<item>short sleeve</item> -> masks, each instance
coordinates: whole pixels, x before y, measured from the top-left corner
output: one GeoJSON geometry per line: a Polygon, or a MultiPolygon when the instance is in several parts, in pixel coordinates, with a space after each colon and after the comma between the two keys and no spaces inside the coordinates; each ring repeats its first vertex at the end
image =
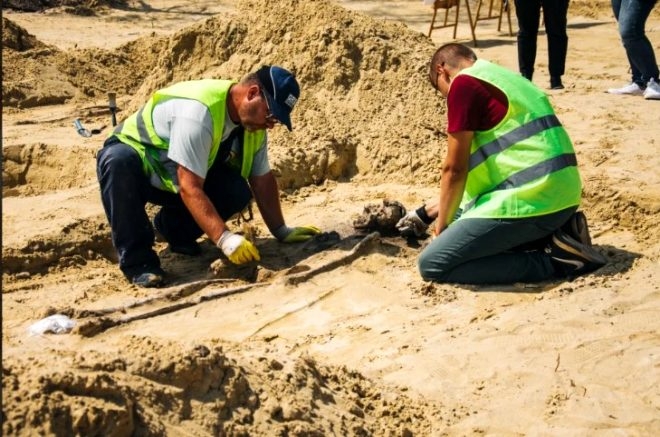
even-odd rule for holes
{"type": "Polygon", "coordinates": [[[491,85],[469,75],[458,75],[453,80],[447,98],[447,114],[448,122],[447,133],[466,131],[484,131],[493,128],[504,118],[508,109],[508,101],[502,91],[491,85]]]}
{"type": "Polygon", "coordinates": [[[208,171],[208,162],[213,145],[212,132],[213,125],[210,113],[205,105],[196,100],[179,98],[172,98],[155,106],[153,113],[153,121],[157,134],[169,144],[167,158],[186,168],[204,179],[208,171]]]}
{"type": "Polygon", "coordinates": [[[251,171],[251,176],[259,176],[263,175],[267,173],[271,170],[268,157],[267,142],[267,135],[265,135],[261,146],[257,152],[254,157],[253,163],[251,171]]]}

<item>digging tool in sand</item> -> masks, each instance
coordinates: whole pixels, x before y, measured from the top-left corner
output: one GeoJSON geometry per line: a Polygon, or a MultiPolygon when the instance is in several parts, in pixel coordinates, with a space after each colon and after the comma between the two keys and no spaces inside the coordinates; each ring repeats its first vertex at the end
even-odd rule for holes
{"type": "Polygon", "coordinates": [[[76,118],[74,121],[74,125],[79,135],[80,135],[86,138],[90,137],[94,135],[100,134],[105,127],[106,126],[104,126],[90,130],[85,128],[80,120],[81,119],[76,118]]]}
{"type": "Polygon", "coordinates": [[[113,127],[117,125],[116,118],[117,105],[116,104],[116,93],[112,92],[108,92],[108,98],[109,104],[108,104],[111,115],[112,125],[113,127]]]}
{"type": "Polygon", "coordinates": [[[81,122],[77,117],[74,121],[74,125],[79,135],[83,136],[84,137],[90,137],[92,136],[92,132],[85,128],[84,127],[81,122]]]}

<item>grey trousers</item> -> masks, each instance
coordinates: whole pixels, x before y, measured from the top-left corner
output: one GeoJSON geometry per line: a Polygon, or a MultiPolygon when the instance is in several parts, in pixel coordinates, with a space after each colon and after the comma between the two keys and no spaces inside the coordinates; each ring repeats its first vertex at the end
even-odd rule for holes
{"type": "Polygon", "coordinates": [[[572,207],[555,213],[536,217],[516,219],[491,219],[471,218],[459,219],[446,229],[425,248],[419,257],[418,266],[424,280],[447,283],[480,284],[509,284],[517,282],[536,282],[555,278],[556,274],[549,256],[544,250],[553,232],[564,224],[578,208],[572,207]]]}

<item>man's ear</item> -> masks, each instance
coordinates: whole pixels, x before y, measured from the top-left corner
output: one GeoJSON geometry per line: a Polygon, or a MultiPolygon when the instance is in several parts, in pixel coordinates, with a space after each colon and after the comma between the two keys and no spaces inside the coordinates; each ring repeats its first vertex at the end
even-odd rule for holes
{"type": "Polygon", "coordinates": [[[260,89],[259,85],[255,84],[253,84],[249,86],[247,93],[247,99],[250,101],[256,98],[260,97],[260,89]]]}
{"type": "Polygon", "coordinates": [[[436,64],[436,69],[437,71],[440,75],[449,74],[448,70],[447,70],[445,62],[441,62],[441,63],[436,64]]]}

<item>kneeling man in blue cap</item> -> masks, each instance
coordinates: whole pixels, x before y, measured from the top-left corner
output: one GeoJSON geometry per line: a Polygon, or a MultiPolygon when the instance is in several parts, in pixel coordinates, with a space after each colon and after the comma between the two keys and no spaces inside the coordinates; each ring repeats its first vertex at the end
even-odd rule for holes
{"type": "Polygon", "coordinates": [[[120,268],[129,281],[140,287],[157,287],[164,282],[165,273],[154,250],[154,229],[164,237],[172,251],[188,255],[200,254],[197,239],[205,233],[231,262],[239,264],[260,259],[258,249],[241,235],[232,232],[225,223],[228,219],[246,208],[253,196],[264,220],[272,234],[282,243],[304,242],[320,232],[315,226],[288,227],[283,217],[277,182],[270,168],[267,151],[267,131],[280,122],[292,131],[291,114],[300,95],[299,85],[292,73],[278,66],[264,66],[239,81],[207,79],[181,82],[155,92],[143,107],[119,124],[107,139],[97,156],[97,172],[104,209],[112,230],[112,240],[118,255],[120,268]],[[145,209],[147,203],[161,205],[160,209],[151,223],[145,209]]]}

